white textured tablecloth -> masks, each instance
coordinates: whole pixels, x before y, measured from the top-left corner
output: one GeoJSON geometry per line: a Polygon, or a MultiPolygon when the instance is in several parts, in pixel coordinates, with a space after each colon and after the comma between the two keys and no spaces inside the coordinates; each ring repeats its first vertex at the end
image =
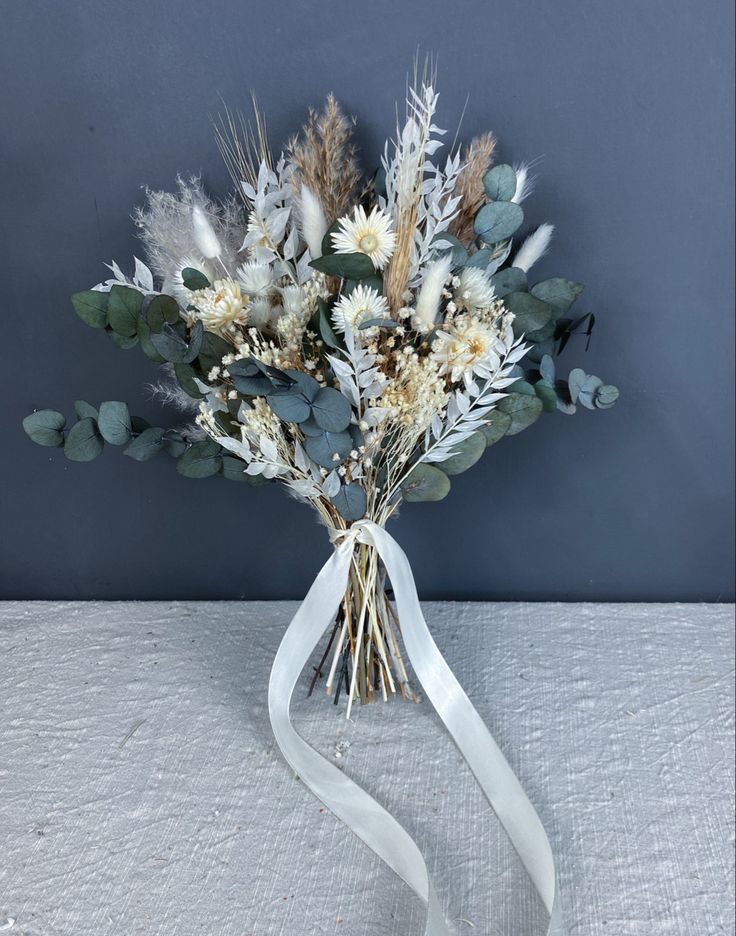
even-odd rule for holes
{"type": "MultiPolygon", "coordinates": [[[[269,665],[295,603],[159,603],[10,603],[0,607],[0,933],[15,936],[421,936],[422,910],[404,886],[299,784],[274,747],[265,708],[269,665]]],[[[733,606],[697,605],[573,605],[437,603],[424,606],[438,644],[520,777],[546,826],[558,860],[562,896],[569,936],[712,936],[733,933],[733,606]]],[[[499,825],[428,705],[378,704],[356,710],[352,722],[320,692],[295,706],[295,722],[303,735],[392,810],[424,850],[457,935],[527,936],[542,931],[544,916],[499,825]]]]}

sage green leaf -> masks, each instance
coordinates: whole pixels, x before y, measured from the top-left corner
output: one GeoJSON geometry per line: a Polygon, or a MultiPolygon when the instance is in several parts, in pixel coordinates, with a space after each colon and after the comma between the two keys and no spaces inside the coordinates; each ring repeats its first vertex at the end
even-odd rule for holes
{"type": "Polygon", "coordinates": [[[499,402],[498,409],[512,418],[510,423],[505,435],[512,436],[522,431],[535,422],[542,413],[543,405],[541,400],[537,397],[532,388],[532,395],[525,392],[511,392],[499,402]]]}
{"type": "Polygon", "coordinates": [[[362,518],[365,514],[367,506],[367,498],[364,490],[358,483],[351,483],[349,484],[343,484],[337,494],[330,498],[331,502],[338,511],[343,519],[349,522],[357,521],[362,518]]]}
{"type": "Polygon", "coordinates": [[[85,417],[73,425],[67,435],[64,445],[64,454],[70,460],[82,462],[88,462],[100,455],[104,447],[104,442],[98,430],[97,423],[92,417],[85,417]]]}
{"type": "Polygon", "coordinates": [[[527,290],[527,278],[526,274],[522,269],[512,266],[499,271],[489,279],[494,289],[497,298],[501,299],[513,292],[521,292],[527,290]]]}
{"type": "Polygon", "coordinates": [[[545,379],[537,381],[534,385],[534,389],[537,396],[542,402],[544,411],[549,413],[554,412],[557,408],[557,394],[553,385],[545,379]]]}
{"type": "Polygon", "coordinates": [[[553,307],[558,316],[566,314],[574,302],[584,289],[583,285],[560,277],[554,277],[535,284],[530,290],[531,294],[546,302],[553,307]]]}
{"type": "Polygon", "coordinates": [[[86,401],[82,400],[77,400],[74,404],[74,408],[78,419],[89,417],[96,419],[98,418],[98,410],[86,401]]]}
{"type": "Polygon", "coordinates": [[[537,344],[545,343],[553,339],[556,331],[556,322],[552,316],[547,324],[536,330],[525,333],[525,340],[537,344]]]}
{"type": "Polygon", "coordinates": [[[491,245],[507,239],[513,235],[523,222],[524,216],[522,208],[518,204],[507,201],[484,204],[475,215],[474,228],[476,235],[486,244],[491,245]]]}
{"type": "Polygon", "coordinates": [[[552,310],[548,305],[537,298],[526,292],[519,291],[510,293],[504,297],[504,304],[515,316],[512,326],[515,337],[531,332],[535,332],[548,324],[552,317],[552,310]]]}
{"type": "Polygon", "coordinates": [[[195,381],[197,374],[191,364],[178,363],[174,365],[174,371],[177,381],[182,389],[192,398],[200,400],[206,395],[202,393],[195,381]]]}
{"type": "Polygon", "coordinates": [[[594,403],[596,407],[602,409],[609,408],[615,404],[620,394],[619,389],[613,385],[601,385],[596,391],[594,395],[594,403]]]}
{"type": "Polygon", "coordinates": [[[182,281],[185,288],[192,291],[196,291],[210,287],[210,282],[204,273],[194,268],[187,267],[182,270],[182,281]]]}
{"type": "Polygon", "coordinates": [[[144,298],[141,292],[130,287],[118,285],[114,285],[110,289],[108,307],[108,319],[110,327],[119,335],[125,338],[133,337],[137,331],[137,325],[144,298]]]}
{"type": "Polygon", "coordinates": [[[137,345],[139,340],[137,335],[127,336],[122,336],[108,327],[107,334],[115,346],[123,350],[131,349],[137,345]]]}
{"type": "Polygon", "coordinates": [[[289,393],[270,394],[266,396],[266,401],[276,416],[285,422],[300,423],[308,418],[311,412],[311,405],[301,392],[289,393]]]}
{"type": "Polygon", "coordinates": [[[321,252],[322,256],[327,256],[335,253],[334,246],[332,240],[332,235],[339,232],[341,226],[340,225],[339,221],[335,221],[327,230],[322,240],[321,247],[321,252]]]}
{"type": "Polygon", "coordinates": [[[495,408],[489,415],[487,424],[481,427],[478,431],[482,433],[485,439],[487,448],[499,441],[506,433],[511,424],[511,416],[495,408]]]}
{"type": "Polygon", "coordinates": [[[583,370],[579,368],[574,368],[570,373],[568,377],[568,385],[571,403],[577,403],[579,395],[584,384],[587,376],[583,370]]]}
{"type": "Polygon", "coordinates": [[[435,464],[446,474],[450,476],[457,475],[469,469],[480,459],[486,448],[486,441],[484,435],[478,431],[473,431],[464,441],[454,448],[454,454],[444,461],[435,464]]]}
{"type": "Polygon", "coordinates": [[[305,437],[304,448],[309,457],[319,466],[330,469],[334,468],[347,458],[354,446],[353,439],[350,433],[345,431],[339,432],[328,432],[324,431],[319,435],[310,435],[305,437]]]}
{"type": "Polygon", "coordinates": [[[141,348],[146,356],[153,362],[158,364],[165,363],[165,359],[156,349],[151,341],[151,330],[143,315],[138,319],[137,332],[141,348]]]}
{"type": "Polygon", "coordinates": [[[464,266],[469,258],[469,252],[463,243],[455,236],[446,232],[442,232],[434,237],[431,246],[442,251],[451,250],[452,262],[454,266],[464,266]],[[450,247],[440,246],[442,242],[450,245],[450,247]]]}
{"type": "Polygon", "coordinates": [[[349,253],[347,254],[337,254],[325,255],[310,262],[311,267],[329,276],[336,276],[346,279],[359,280],[375,275],[375,268],[371,259],[366,253],[349,253]]]}
{"type": "Polygon", "coordinates": [[[245,461],[232,456],[226,455],[222,457],[222,465],[221,470],[222,476],[229,480],[241,482],[246,482],[249,477],[245,472],[246,466],[245,461]]]}
{"type": "Polygon", "coordinates": [[[98,425],[100,433],[105,441],[113,445],[123,445],[129,443],[131,436],[131,419],[128,407],[124,402],[115,401],[102,402],[99,409],[98,425]]]}
{"type": "Polygon", "coordinates": [[[187,450],[187,443],[183,437],[178,433],[169,431],[164,435],[163,442],[163,451],[170,456],[174,458],[178,458],[187,450]]]}
{"type": "Polygon", "coordinates": [[[29,438],[37,444],[46,447],[57,447],[63,444],[64,440],[61,430],[66,426],[66,418],[57,411],[49,409],[43,409],[30,414],[23,419],[22,426],[29,438]]]}
{"type": "Polygon", "coordinates": [[[222,360],[224,356],[233,353],[233,347],[226,341],[218,335],[212,332],[205,331],[203,335],[202,343],[197,361],[202,372],[206,377],[213,368],[222,366],[222,360]]]}
{"type": "Polygon", "coordinates": [[[449,477],[441,470],[433,465],[423,462],[416,464],[401,486],[403,497],[407,502],[435,502],[443,499],[449,492],[451,485],[449,477]]]}
{"type": "Polygon", "coordinates": [[[362,321],[359,325],[359,330],[364,330],[368,328],[387,328],[392,329],[398,327],[399,323],[393,319],[377,318],[362,321]]]}
{"type": "Polygon", "coordinates": [[[305,436],[319,436],[323,434],[324,430],[318,425],[314,419],[311,416],[307,419],[299,424],[299,428],[305,436]]]}
{"type": "Polygon", "coordinates": [[[340,432],[346,429],[350,423],[352,415],[352,411],[349,401],[337,390],[330,387],[319,388],[311,404],[311,415],[320,427],[329,432],[340,432]]]}
{"type": "Polygon", "coordinates": [[[470,255],[464,266],[472,268],[477,268],[485,270],[493,257],[493,251],[487,248],[483,248],[470,255]]]}
{"type": "Polygon", "coordinates": [[[598,377],[593,375],[588,375],[584,380],[580,388],[578,396],[578,402],[585,407],[589,409],[595,409],[595,396],[598,391],[603,385],[603,381],[598,377]]]}
{"type": "Polygon", "coordinates": [[[153,297],[149,303],[145,313],[145,317],[151,331],[155,333],[160,333],[165,323],[174,324],[180,319],[180,313],[178,303],[174,298],[166,295],[158,295],[153,297]]]}
{"type": "Polygon", "coordinates": [[[523,379],[519,379],[505,389],[507,393],[519,393],[531,396],[535,395],[534,387],[530,383],[523,379]]]}
{"type": "Polygon", "coordinates": [[[227,370],[234,385],[239,392],[247,396],[265,396],[271,392],[273,388],[270,380],[257,365],[256,361],[248,360],[238,360],[227,366],[227,370]]]}
{"type": "Polygon", "coordinates": [[[326,345],[340,351],[342,347],[332,327],[329,311],[329,307],[323,298],[318,298],[317,303],[317,309],[311,322],[312,330],[316,332],[326,345]]]}
{"type": "Polygon", "coordinates": [[[135,438],[130,443],[123,451],[123,454],[137,461],[147,461],[159,454],[164,449],[164,430],[157,427],[149,427],[142,432],[135,438]]]}
{"type": "Polygon", "coordinates": [[[187,341],[186,330],[182,322],[174,326],[166,322],[160,333],[151,333],[150,340],[154,347],[169,363],[191,363],[199,354],[203,339],[203,327],[201,321],[197,321],[192,331],[189,341],[187,341]]]}
{"type": "Polygon", "coordinates": [[[213,476],[220,471],[222,462],[219,445],[211,440],[204,440],[193,443],[181,456],[177,462],[177,472],[185,477],[197,479],[213,476]]]}
{"type": "Polygon", "coordinates": [[[513,197],[516,191],[517,181],[516,173],[510,165],[501,164],[493,167],[487,171],[483,177],[483,185],[487,196],[494,201],[510,201],[513,197]]]}
{"type": "Polygon", "coordinates": [[[555,382],[555,365],[553,359],[549,354],[545,354],[541,359],[539,368],[542,378],[552,384],[555,382]]]}
{"type": "Polygon", "coordinates": [[[96,290],[87,290],[73,294],[71,300],[75,311],[81,320],[90,327],[102,329],[108,325],[108,313],[109,293],[96,290]]]}

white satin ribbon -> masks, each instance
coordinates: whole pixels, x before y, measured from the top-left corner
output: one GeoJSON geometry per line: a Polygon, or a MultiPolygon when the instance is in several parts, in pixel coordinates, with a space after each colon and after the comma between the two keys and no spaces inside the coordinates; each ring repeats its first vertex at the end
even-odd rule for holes
{"type": "Polygon", "coordinates": [[[407,832],[383,807],[302,739],[292,725],[289,712],[292,694],[302,671],[335,616],[345,592],[356,541],[375,548],[386,569],[393,588],[406,654],[426,695],[470,767],[524,865],[550,916],[546,936],[563,936],[552,851],[543,826],[506,759],[437,648],[421,611],[411,568],[403,550],[383,528],[368,520],[361,520],[342,535],[331,558],[324,565],[286,631],[275,658],[269,682],[269,712],[274,736],[286,760],[314,794],[380,857],[413,890],[427,908],[426,936],[449,936],[450,931],[421,853],[407,832]]]}

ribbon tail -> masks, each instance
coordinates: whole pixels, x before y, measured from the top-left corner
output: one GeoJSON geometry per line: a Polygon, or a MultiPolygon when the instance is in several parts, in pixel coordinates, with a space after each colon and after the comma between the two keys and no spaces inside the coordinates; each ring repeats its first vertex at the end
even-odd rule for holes
{"type": "Polygon", "coordinates": [[[384,529],[369,521],[362,521],[364,540],[370,540],[380,555],[392,584],[400,622],[403,642],[413,669],[426,694],[472,771],[526,869],[550,916],[547,936],[562,936],[563,932],[554,860],[550,844],[540,819],[517,778],[494,739],[457,680],[434,642],[422,613],[409,561],[400,546],[384,529]]]}
{"type": "Polygon", "coordinates": [[[335,616],[346,589],[353,550],[353,542],[345,542],[338,547],[320,572],[286,631],[274,661],[269,682],[268,705],[273,733],[283,755],[299,777],[320,800],[376,853],[418,896],[427,908],[426,936],[449,936],[449,931],[422,855],[410,836],[394,818],[360,787],[305,742],[293,727],[289,712],[292,695],[302,670],[335,616]]]}

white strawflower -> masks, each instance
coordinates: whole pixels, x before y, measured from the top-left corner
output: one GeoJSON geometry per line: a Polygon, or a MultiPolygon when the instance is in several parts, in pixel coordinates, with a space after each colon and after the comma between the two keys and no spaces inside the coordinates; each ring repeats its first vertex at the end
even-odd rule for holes
{"type": "Polygon", "coordinates": [[[207,330],[222,334],[227,331],[232,331],[232,327],[237,324],[244,325],[248,322],[248,311],[246,307],[247,296],[243,296],[240,284],[234,280],[222,279],[214,282],[212,288],[206,289],[191,293],[190,301],[196,310],[194,317],[201,320],[207,330]]]}
{"type": "Polygon", "coordinates": [[[478,268],[467,267],[462,270],[459,283],[454,294],[455,303],[459,309],[465,309],[470,312],[488,309],[495,300],[495,293],[489,277],[484,271],[478,268]]]}
{"type": "Polygon", "coordinates": [[[273,270],[270,265],[254,262],[249,262],[238,267],[237,277],[244,291],[251,297],[262,297],[268,295],[274,288],[273,270]]]}
{"type": "Polygon", "coordinates": [[[498,331],[490,322],[476,319],[467,314],[457,316],[447,321],[442,329],[437,331],[432,345],[431,356],[437,367],[440,375],[448,377],[454,383],[475,374],[483,378],[490,378],[501,363],[497,352],[498,344],[498,331]]]}
{"type": "Polygon", "coordinates": [[[271,314],[271,305],[269,299],[262,297],[252,299],[248,306],[248,321],[251,326],[261,331],[269,322],[271,314]]]}
{"type": "Polygon", "coordinates": [[[332,313],[332,320],[336,331],[343,333],[349,330],[357,333],[361,324],[372,319],[386,319],[390,317],[388,304],[385,298],[374,289],[360,284],[350,294],[342,297],[334,307],[332,313]]]}
{"type": "Polygon", "coordinates": [[[209,259],[214,259],[220,256],[222,249],[214,229],[205,212],[200,206],[196,205],[192,208],[192,226],[193,238],[197,248],[204,258],[209,259]]]}
{"type": "Polygon", "coordinates": [[[303,312],[305,297],[304,291],[301,286],[295,285],[288,285],[281,290],[283,307],[286,314],[299,314],[303,312]]]}
{"type": "Polygon", "coordinates": [[[391,228],[391,219],[376,206],[368,217],[362,206],[355,206],[352,219],[348,216],[339,219],[340,230],[332,234],[333,246],[336,252],[341,254],[357,252],[367,254],[371,259],[376,269],[383,270],[394,251],[396,238],[391,228]]]}

